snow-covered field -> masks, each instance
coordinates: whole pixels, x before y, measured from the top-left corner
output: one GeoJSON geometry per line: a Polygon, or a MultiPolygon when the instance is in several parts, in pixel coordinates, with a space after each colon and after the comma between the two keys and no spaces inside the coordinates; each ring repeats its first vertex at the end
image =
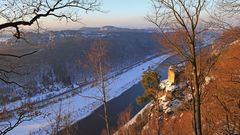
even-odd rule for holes
{"type": "MultiPolygon", "coordinates": [[[[101,97],[101,93],[97,87],[93,87],[85,86],[86,87],[82,88],[83,92],[79,94],[74,95],[61,101],[62,113],[71,112],[71,122],[76,122],[86,117],[92,113],[95,110],[102,105],[102,102],[98,100],[93,98],[88,98],[91,97],[101,97]]],[[[108,100],[110,100],[121,95],[121,94],[140,81],[142,73],[148,69],[150,67],[155,68],[161,63],[174,54],[167,54],[155,58],[149,61],[147,61],[121,74],[115,77],[110,79],[106,82],[107,86],[107,96],[108,100]]],[[[53,103],[55,104],[50,104],[47,106],[39,110],[40,111],[46,114],[50,114],[46,117],[40,116],[34,118],[30,121],[26,121],[21,124],[16,128],[10,132],[9,131],[8,135],[26,135],[32,132],[38,131],[41,128],[50,127],[50,121],[55,117],[53,112],[57,112],[59,109],[60,103],[53,103]]],[[[0,125],[2,124],[4,123],[0,123],[0,125]]]]}

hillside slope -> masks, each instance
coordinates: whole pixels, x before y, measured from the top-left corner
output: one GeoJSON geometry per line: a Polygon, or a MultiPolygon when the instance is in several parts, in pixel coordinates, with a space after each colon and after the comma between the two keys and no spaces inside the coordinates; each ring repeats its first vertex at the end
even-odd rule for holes
{"type": "MultiPolygon", "coordinates": [[[[202,120],[203,134],[206,135],[227,135],[225,134],[234,135],[240,133],[240,99],[239,101],[240,93],[240,50],[239,52],[240,44],[240,40],[234,42],[225,49],[224,50],[216,63],[209,73],[208,77],[205,78],[205,83],[202,89],[202,93],[201,98],[202,102],[201,107],[202,120]]],[[[159,98],[160,104],[161,104],[163,98],[168,97],[171,98],[164,102],[162,102],[167,104],[166,109],[174,107],[171,102],[174,102],[176,98],[180,99],[181,105],[169,113],[169,112],[160,111],[159,116],[155,117],[155,112],[151,109],[156,105],[148,105],[148,107],[141,111],[142,112],[133,118],[135,119],[122,128],[117,133],[117,135],[158,135],[159,133],[163,135],[190,135],[194,134],[193,119],[193,113],[191,101],[191,94],[187,91],[188,87],[183,87],[182,89],[178,87],[178,92],[173,94],[173,97],[166,94],[159,98]],[[171,104],[169,107],[169,103],[171,104]]],[[[176,80],[181,80],[181,71],[176,80]]],[[[165,104],[162,104],[160,108],[165,108],[165,104]]]]}

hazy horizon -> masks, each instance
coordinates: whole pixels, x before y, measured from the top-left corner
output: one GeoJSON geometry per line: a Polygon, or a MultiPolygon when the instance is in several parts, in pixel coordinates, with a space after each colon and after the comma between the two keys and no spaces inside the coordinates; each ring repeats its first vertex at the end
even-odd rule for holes
{"type": "Polygon", "coordinates": [[[145,20],[146,15],[149,13],[151,5],[149,1],[143,0],[130,0],[132,1],[124,0],[104,0],[102,1],[101,10],[104,12],[99,12],[97,11],[85,13],[85,12],[82,13],[80,22],[67,22],[63,19],[62,21],[56,21],[56,18],[51,17],[47,18],[45,18],[40,22],[42,22],[42,26],[48,29],[55,30],[77,29],[81,28],[82,27],[92,27],[113,26],[125,28],[130,28],[139,29],[152,27],[154,26],[145,20]]]}

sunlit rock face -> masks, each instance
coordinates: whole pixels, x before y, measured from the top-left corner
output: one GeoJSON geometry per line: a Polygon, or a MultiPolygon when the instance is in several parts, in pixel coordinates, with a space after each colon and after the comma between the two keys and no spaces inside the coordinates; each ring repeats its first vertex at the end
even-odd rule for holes
{"type": "Polygon", "coordinates": [[[173,85],[175,82],[175,72],[173,67],[171,65],[168,70],[168,82],[172,83],[173,85]]]}

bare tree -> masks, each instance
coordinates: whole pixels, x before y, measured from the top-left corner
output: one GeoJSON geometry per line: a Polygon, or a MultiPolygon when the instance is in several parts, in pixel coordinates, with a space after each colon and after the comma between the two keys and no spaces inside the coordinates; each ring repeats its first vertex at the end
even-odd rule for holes
{"type": "MultiPolygon", "coordinates": [[[[40,29],[39,21],[40,19],[53,16],[54,17],[60,20],[64,19],[72,21],[79,21],[79,19],[81,12],[79,11],[86,11],[84,12],[95,11],[100,11],[99,6],[100,8],[100,2],[97,0],[5,0],[0,2],[1,5],[0,10],[0,21],[1,19],[0,28],[0,32],[2,32],[7,29],[11,29],[13,28],[15,30],[14,35],[17,38],[21,38],[23,35],[23,31],[22,33],[21,28],[24,26],[30,26],[36,24],[40,29]]],[[[9,73],[10,74],[20,74],[14,71],[15,70],[0,69],[0,73],[6,77],[0,77],[0,80],[5,83],[10,84],[15,84],[20,86],[17,82],[9,81],[6,79],[9,73]]],[[[38,51],[32,51],[34,52],[26,53],[21,55],[9,54],[0,54],[0,57],[21,58],[35,53],[38,51]]]]}
{"type": "Polygon", "coordinates": [[[161,43],[169,46],[180,55],[183,60],[191,64],[191,77],[193,85],[194,93],[194,99],[195,103],[194,106],[195,114],[194,112],[195,120],[195,134],[202,135],[201,111],[200,106],[201,101],[200,97],[201,93],[201,83],[200,68],[198,56],[198,52],[199,48],[202,48],[204,44],[201,44],[200,40],[201,34],[206,28],[200,27],[201,15],[204,9],[208,5],[207,0],[194,0],[196,1],[190,0],[151,0],[154,10],[154,14],[147,16],[148,21],[156,25],[160,33],[161,43]]]}
{"type": "Polygon", "coordinates": [[[15,32],[14,36],[17,38],[21,37],[23,33],[20,31],[20,27],[23,26],[30,26],[34,24],[35,23],[38,27],[39,29],[39,19],[51,16],[55,17],[59,19],[64,19],[74,21],[78,21],[81,12],[79,11],[86,11],[84,12],[100,10],[99,9],[100,4],[98,0],[7,0],[5,1],[1,1],[0,4],[1,4],[0,11],[0,19],[1,19],[3,23],[0,23],[0,30],[2,30],[8,28],[14,28],[15,32]]]}
{"type": "Polygon", "coordinates": [[[104,40],[100,39],[94,41],[90,50],[87,55],[88,67],[90,67],[91,71],[92,71],[95,84],[98,86],[102,96],[101,98],[96,97],[92,97],[99,100],[102,102],[103,102],[104,110],[104,117],[106,128],[107,135],[109,135],[111,134],[109,124],[108,111],[108,107],[107,100],[108,102],[107,95],[106,83],[107,75],[108,71],[109,73],[110,68],[109,64],[107,60],[107,55],[106,48],[108,44],[108,42],[104,40]]]}
{"type": "MultiPolygon", "coordinates": [[[[68,1],[62,0],[9,0],[1,1],[0,14],[0,21],[1,19],[0,28],[1,32],[7,29],[15,28],[14,36],[17,38],[21,38],[23,36],[23,32],[21,30],[22,26],[30,26],[37,23],[38,28],[40,28],[39,21],[40,19],[45,18],[51,16],[55,17],[60,20],[63,19],[74,21],[78,21],[80,16],[80,11],[85,11],[85,12],[98,10],[99,12],[100,2],[97,0],[66,0],[68,1]]],[[[12,74],[21,75],[21,73],[16,72],[14,68],[9,69],[0,67],[0,81],[7,84],[14,84],[18,86],[22,87],[22,85],[16,82],[9,79],[9,75],[12,74]]],[[[31,55],[37,52],[36,50],[31,52],[20,55],[11,54],[5,53],[0,53],[0,57],[9,58],[15,58],[19,59],[26,56],[31,55]]]]}
{"type": "Polygon", "coordinates": [[[119,129],[123,126],[129,121],[130,121],[130,120],[132,116],[132,109],[133,109],[131,105],[128,106],[128,107],[123,110],[125,111],[120,112],[118,115],[118,119],[117,124],[119,129]]]}
{"type": "MultiPolygon", "coordinates": [[[[0,32],[9,32],[7,31],[13,32],[13,35],[18,39],[24,37],[23,28],[35,25],[37,26],[38,31],[40,27],[39,21],[43,18],[50,17],[54,17],[60,20],[65,19],[68,21],[78,21],[82,11],[86,12],[93,11],[100,11],[99,6],[100,8],[100,2],[97,0],[5,0],[0,2],[1,6],[0,7],[0,32]]],[[[16,121],[11,121],[6,120],[7,124],[4,124],[0,132],[1,134],[5,134],[13,129],[23,122],[33,117],[29,117],[27,110],[20,108],[22,110],[18,110],[19,113],[12,113],[16,119],[16,121]]],[[[11,74],[22,75],[22,73],[18,73],[15,68],[11,68],[1,67],[4,65],[1,65],[0,70],[0,81],[8,85],[13,84],[18,86],[24,88],[22,85],[17,82],[11,80],[9,77],[11,74]]],[[[33,54],[37,52],[36,50],[31,52],[20,55],[4,53],[0,53],[0,57],[5,58],[14,58],[19,59],[33,54]]],[[[4,111],[8,113],[8,110],[4,111]]]]}
{"type": "MultiPolygon", "coordinates": [[[[1,122],[0,129],[0,134],[7,134],[7,133],[15,128],[25,121],[27,121],[31,120],[34,116],[38,115],[38,112],[34,110],[33,109],[33,105],[31,102],[25,103],[17,108],[11,109],[8,108],[4,105],[9,103],[9,99],[12,97],[8,97],[5,95],[7,98],[6,100],[2,100],[0,110],[0,124],[1,122]]],[[[25,87],[21,84],[13,80],[12,81],[10,75],[15,75],[22,76],[28,74],[26,73],[21,73],[17,70],[23,66],[17,66],[12,63],[5,65],[5,63],[2,63],[0,67],[0,80],[2,83],[0,84],[15,85],[24,89],[25,87]]],[[[4,53],[0,54],[0,56],[2,59],[7,58],[19,59],[33,54],[37,52],[38,51],[35,51],[21,55],[7,54],[4,53]]],[[[2,93],[1,98],[4,98],[4,93],[3,95],[2,93]]]]}
{"type": "Polygon", "coordinates": [[[56,110],[55,108],[46,114],[44,114],[44,117],[48,119],[48,126],[42,128],[35,132],[31,133],[32,134],[41,134],[56,135],[60,135],[58,134],[65,135],[70,135],[75,134],[76,131],[74,126],[72,125],[74,121],[73,120],[72,115],[70,114],[74,113],[70,111],[68,107],[68,109],[64,109],[64,105],[70,106],[71,104],[70,102],[66,104],[64,104],[61,102],[60,101],[59,106],[56,110]]]}
{"type": "Polygon", "coordinates": [[[213,5],[208,8],[207,13],[210,17],[208,17],[208,22],[212,24],[214,26],[211,26],[219,29],[220,28],[227,31],[228,30],[234,29],[234,27],[238,27],[239,25],[238,21],[240,17],[240,4],[239,0],[216,0],[212,1],[213,5]]]}
{"type": "MultiPolygon", "coordinates": [[[[8,77],[12,74],[21,76],[26,74],[24,73],[20,73],[16,70],[22,66],[18,66],[11,64],[13,65],[8,66],[3,63],[2,63],[0,67],[0,81],[6,84],[12,84],[16,85],[20,87],[22,87],[24,86],[15,81],[13,81],[8,77]]],[[[9,58],[20,59],[28,56],[33,54],[37,52],[36,49],[35,51],[28,53],[23,54],[21,55],[17,55],[4,53],[0,54],[0,57],[4,59],[5,58],[9,58]]]]}
{"type": "Polygon", "coordinates": [[[220,0],[218,1],[219,3],[220,8],[221,6],[220,10],[221,10],[228,13],[235,14],[239,14],[240,10],[240,1],[238,0],[220,0]]]}
{"type": "Polygon", "coordinates": [[[25,121],[29,121],[34,117],[40,114],[40,112],[33,110],[33,107],[31,103],[28,103],[14,111],[10,111],[4,110],[0,113],[0,123],[1,121],[0,128],[0,135],[4,135],[6,134],[18,126],[25,121]]]}
{"type": "MultiPolygon", "coordinates": [[[[15,29],[15,31],[13,35],[17,38],[22,38],[24,34],[21,30],[22,26],[30,26],[34,24],[36,24],[39,30],[40,27],[39,22],[40,19],[52,16],[55,17],[60,20],[63,19],[74,21],[78,21],[80,16],[80,11],[85,11],[85,12],[98,10],[99,11],[100,4],[98,0],[66,0],[68,1],[62,0],[9,0],[5,0],[0,2],[1,5],[0,10],[0,21],[1,19],[0,27],[0,32],[3,32],[4,30],[15,29]]],[[[21,74],[16,72],[12,69],[9,70],[5,69],[0,69],[1,74],[0,81],[1,81],[8,84],[14,84],[20,86],[22,86],[16,82],[12,81],[9,81],[7,76],[10,74],[21,74]]],[[[38,51],[32,51],[34,52],[27,53],[20,55],[0,53],[0,57],[21,58],[35,53],[38,51]]]]}
{"type": "Polygon", "coordinates": [[[206,117],[206,125],[205,130],[208,130],[204,133],[209,134],[234,134],[239,133],[239,119],[240,119],[239,115],[240,109],[239,104],[240,88],[239,77],[235,77],[240,74],[239,67],[240,60],[237,57],[240,53],[238,49],[240,45],[239,40],[232,43],[222,54],[216,64],[213,71],[212,70],[210,74],[215,77],[206,85],[204,93],[201,93],[206,97],[202,100],[203,108],[203,117],[206,117]]]}

